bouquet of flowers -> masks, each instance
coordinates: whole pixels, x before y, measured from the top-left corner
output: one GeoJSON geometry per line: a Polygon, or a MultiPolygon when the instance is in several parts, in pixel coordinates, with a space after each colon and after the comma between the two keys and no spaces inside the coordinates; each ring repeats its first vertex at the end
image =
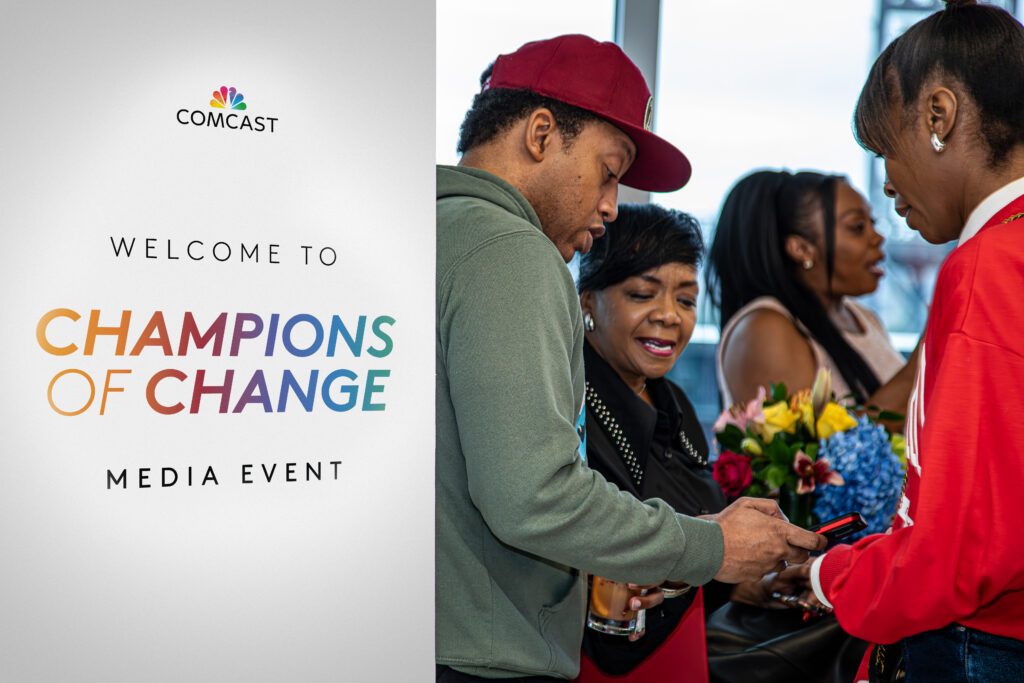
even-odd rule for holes
{"type": "Polygon", "coordinates": [[[869,524],[868,532],[884,531],[891,519],[901,487],[900,462],[883,427],[866,418],[860,418],[837,402],[831,393],[831,379],[827,370],[821,370],[812,388],[791,394],[783,384],[774,385],[744,406],[735,406],[722,413],[714,427],[719,454],[713,468],[713,476],[727,496],[777,497],[781,508],[793,523],[805,527],[849,511],[860,511],[869,524]]]}

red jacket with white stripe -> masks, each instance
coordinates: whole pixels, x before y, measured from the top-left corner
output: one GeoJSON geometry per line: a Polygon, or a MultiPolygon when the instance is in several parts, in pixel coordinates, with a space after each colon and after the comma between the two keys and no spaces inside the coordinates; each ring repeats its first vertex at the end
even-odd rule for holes
{"type": "Polygon", "coordinates": [[[998,211],[980,230],[955,249],[941,268],[920,354],[917,377],[907,415],[908,478],[892,530],[830,551],[820,560],[815,583],[834,608],[836,617],[846,632],[872,642],[888,643],[955,622],[991,634],[1024,640],[1024,195],[998,211]]]}

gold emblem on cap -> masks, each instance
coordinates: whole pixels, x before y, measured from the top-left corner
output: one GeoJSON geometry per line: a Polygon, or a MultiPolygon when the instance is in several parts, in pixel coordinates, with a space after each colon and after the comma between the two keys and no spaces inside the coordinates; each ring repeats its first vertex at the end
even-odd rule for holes
{"type": "Polygon", "coordinates": [[[647,103],[643,124],[643,128],[647,131],[652,131],[653,115],[653,96],[650,96],[647,103]]]}

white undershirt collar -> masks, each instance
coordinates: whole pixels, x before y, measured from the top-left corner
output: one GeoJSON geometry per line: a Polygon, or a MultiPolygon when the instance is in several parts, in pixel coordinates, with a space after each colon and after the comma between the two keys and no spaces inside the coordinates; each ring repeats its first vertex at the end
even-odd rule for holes
{"type": "Polygon", "coordinates": [[[983,200],[969,215],[959,239],[957,247],[962,245],[981,230],[995,214],[1011,202],[1024,194],[1024,178],[1019,178],[998,189],[983,200]]]}

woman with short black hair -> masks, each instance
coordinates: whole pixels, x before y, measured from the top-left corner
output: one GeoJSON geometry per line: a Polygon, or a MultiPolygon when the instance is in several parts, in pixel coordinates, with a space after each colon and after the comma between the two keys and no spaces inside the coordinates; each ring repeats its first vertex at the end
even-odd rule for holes
{"type": "MultiPolygon", "coordinates": [[[[620,205],[617,218],[581,262],[579,288],[584,313],[588,465],[624,491],[640,499],[662,498],[678,512],[692,516],[721,512],[726,502],[707,465],[708,446],[693,406],[680,388],[665,377],[687,344],[695,326],[699,285],[696,271],[704,252],[699,224],[688,214],[654,205],[620,205]]],[[[632,682],[665,681],[672,671],[684,680],[707,681],[703,612],[699,588],[664,602],[646,613],[646,635],[636,641],[586,630],[580,682],[591,683],[609,680],[606,676],[626,676],[632,682]]]]}
{"type": "Polygon", "coordinates": [[[873,677],[887,680],[904,666],[908,683],[984,681],[988,683],[1020,681],[1024,665],[1024,556],[1020,544],[1020,498],[1024,489],[1024,433],[1019,426],[1024,370],[1024,106],[1024,26],[1000,8],[959,1],[912,26],[885,49],[873,66],[858,103],[855,119],[858,138],[865,147],[885,158],[888,195],[894,198],[897,212],[929,242],[958,242],[939,272],[907,419],[907,481],[893,530],[833,549],[813,562],[810,576],[817,597],[832,606],[842,626],[853,635],[894,646],[876,648],[869,658],[873,677]]]}
{"type": "MultiPolygon", "coordinates": [[[[698,222],[686,213],[654,205],[620,205],[617,218],[581,261],[579,285],[585,330],[587,459],[590,466],[623,491],[641,499],[661,498],[681,514],[694,516],[718,513],[725,507],[726,499],[708,469],[708,444],[693,407],[682,389],[665,377],[686,347],[695,327],[699,294],[697,271],[705,250],[698,222]]],[[[586,630],[580,683],[601,683],[613,680],[634,683],[660,683],[667,680],[706,681],[709,675],[702,604],[711,609],[732,600],[759,607],[784,605],[771,599],[772,592],[792,593],[806,590],[806,579],[790,572],[735,586],[712,582],[661,603],[646,613],[646,634],[637,640],[586,630]]],[[[799,662],[803,670],[814,669],[811,662],[799,662]]]]}

